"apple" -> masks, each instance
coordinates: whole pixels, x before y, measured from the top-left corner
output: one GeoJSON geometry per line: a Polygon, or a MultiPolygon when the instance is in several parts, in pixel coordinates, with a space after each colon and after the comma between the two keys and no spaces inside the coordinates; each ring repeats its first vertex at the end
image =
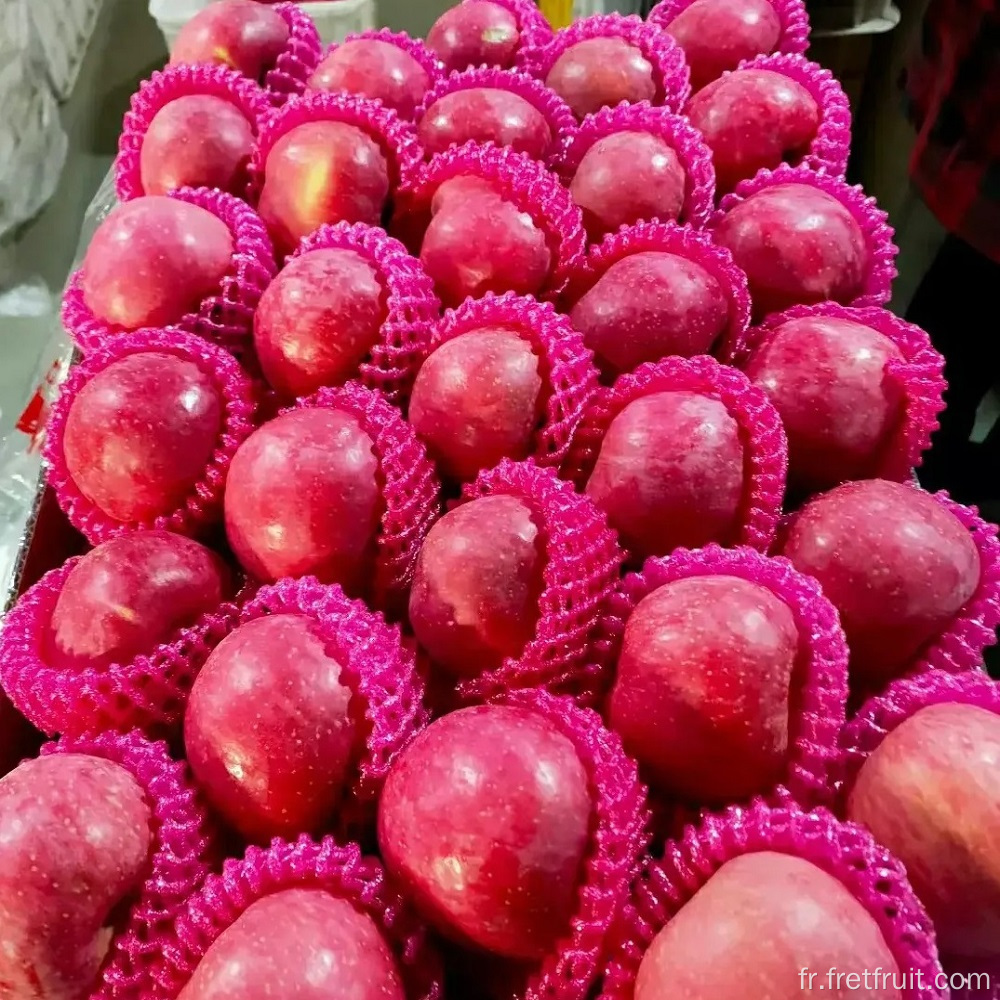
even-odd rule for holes
{"type": "Polygon", "coordinates": [[[256,900],[212,943],[177,1000],[247,1000],[251,998],[280,997],[290,1000],[326,1000],[334,996],[348,1000],[406,1000],[406,994],[393,953],[373,919],[346,900],[322,890],[303,887],[278,891],[256,900]]]}
{"type": "Polygon", "coordinates": [[[544,232],[528,213],[521,211],[476,177],[468,185],[454,186],[458,178],[453,178],[447,196],[439,198],[432,207],[433,215],[423,238],[420,257],[425,269],[434,282],[438,296],[446,307],[455,307],[468,297],[480,298],[489,292],[500,293],[507,291],[535,295],[543,290],[554,262],[544,232]]]}
{"type": "Polygon", "coordinates": [[[171,325],[198,309],[203,299],[220,290],[220,284],[231,265],[234,248],[233,235],[226,224],[207,209],[173,198],[149,195],[117,206],[98,227],[84,257],[81,274],[84,303],[99,320],[130,330],[171,325]]]}
{"type": "Polygon", "coordinates": [[[0,781],[0,925],[3,929],[3,946],[0,950],[0,982],[4,996],[15,1000],[83,1000],[96,992],[100,972],[115,932],[116,910],[139,890],[148,872],[153,839],[151,810],[142,788],[125,769],[107,760],[79,754],[55,754],[23,762],[0,781]]]}
{"type": "Polygon", "coordinates": [[[225,523],[230,545],[243,567],[257,580],[273,582],[281,578],[313,574],[325,583],[338,582],[348,591],[357,592],[372,561],[382,508],[379,463],[373,451],[374,443],[353,414],[337,409],[310,407],[287,412],[259,428],[241,445],[232,462],[225,492],[225,523]]]}
{"type": "Polygon", "coordinates": [[[516,17],[501,5],[484,0],[468,0],[444,12],[433,25],[427,35],[427,45],[443,63],[447,73],[482,65],[508,68],[512,66],[521,41],[519,26],[516,17]]]}
{"type": "Polygon", "coordinates": [[[628,618],[609,704],[610,725],[622,736],[626,749],[638,760],[660,792],[696,803],[728,804],[768,791],[781,777],[786,767],[789,736],[790,687],[799,645],[798,629],[790,608],[767,588],[730,575],[685,578],[662,586],[642,599],[628,618]]]}
{"type": "Polygon", "coordinates": [[[214,649],[194,682],[184,721],[184,738],[188,760],[211,805],[246,839],[266,843],[276,836],[293,841],[300,833],[319,833],[330,824],[349,784],[355,750],[362,741],[352,714],[353,693],[342,666],[315,622],[304,614],[277,614],[243,623],[214,649]]]}
{"type": "Polygon", "coordinates": [[[259,201],[259,212],[280,252],[290,254],[302,239],[325,224],[343,221],[379,225],[390,191],[389,171],[385,155],[377,142],[356,126],[334,121],[320,121],[299,125],[282,136],[268,153],[264,169],[264,182],[259,201]]]}
{"type": "Polygon", "coordinates": [[[776,852],[764,851],[740,856],[726,862],[659,932],[644,955],[635,981],[634,1000],[660,1000],[665,997],[689,998],[751,996],[779,1000],[797,1000],[806,992],[824,990],[824,996],[838,1000],[902,1000],[905,993],[894,985],[912,970],[901,970],[873,915],[837,879],[805,859],[776,852]],[[857,972],[860,981],[827,979],[827,972],[857,972]],[[803,985],[802,971],[814,976],[807,991],[803,985]]]}
{"type": "Polygon", "coordinates": [[[668,356],[690,357],[710,353],[727,328],[729,320],[729,300],[718,280],[698,263],[669,252],[647,251],[628,256],[612,264],[597,281],[576,303],[569,312],[572,325],[581,333],[587,346],[592,349],[603,374],[612,379],[647,362],[654,362],[668,356]]]}
{"type": "Polygon", "coordinates": [[[384,862],[425,918],[448,937],[507,958],[539,960],[547,955],[565,932],[576,909],[592,809],[586,770],[572,742],[544,717],[522,706],[486,705],[460,710],[439,719],[417,737],[390,771],[380,803],[378,838],[384,862]]]}
{"type": "Polygon", "coordinates": [[[975,592],[980,580],[981,566],[978,550],[968,530],[954,515],[930,495],[908,485],[876,480],[845,484],[808,502],[791,522],[781,552],[802,572],[815,578],[839,612],[850,650],[852,681],[864,689],[883,684],[904,671],[925,644],[945,629],[975,592]]]}
{"type": "Polygon", "coordinates": [[[533,438],[543,412],[543,384],[538,358],[529,342],[513,330],[488,327],[463,334],[440,345],[427,358],[417,374],[409,406],[409,419],[442,473],[455,481],[472,481],[481,470],[495,466],[504,456],[520,461],[531,453],[533,438]]]}
{"type": "Polygon", "coordinates": [[[544,115],[526,99],[508,90],[486,86],[461,89],[440,97],[423,114],[418,124],[418,136],[429,156],[469,141],[490,142],[525,153],[535,159],[544,160],[552,147],[553,135],[544,115]]]}
{"type": "Polygon", "coordinates": [[[539,614],[538,601],[544,585],[545,552],[536,517],[525,501],[506,494],[475,499],[448,512],[432,527],[420,551],[409,602],[409,621],[418,641],[437,666],[454,678],[472,678],[500,666],[506,657],[519,657],[534,633],[539,614]]]}
{"type": "Polygon", "coordinates": [[[595,37],[578,42],[568,47],[556,60],[547,73],[545,84],[565,101],[580,119],[605,107],[613,107],[623,102],[655,101],[657,89],[652,65],[639,48],[620,37],[595,37]]]}
{"type": "Polygon", "coordinates": [[[246,171],[255,141],[254,129],[242,111],[229,101],[216,96],[192,94],[171,100],[153,117],[143,138],[140,153],[140,173],[143,190],[148,195],[163,195],[184,186],[217,188],[241,196],[246,184],[246,171]]]}
{"type": "Polygon", "coordinates": [[[833,195],[807,184],[782,183],[759,190],[728,211],[714,229],[714,240],[730,250],[736,263],[747,275],[756,319],[798,304],[810,304],[826,300],[848,304],[863,292],[869,257],[864,234],[850,210],[833,195]]]}
{"type": "Polygon", "coordinates": [[[696,92],[728,70],[735,70],[741,61],[774,52],[780,41],[782,30],[781,22],[772,4],[766,0],[696,0],[664,28],[678,43],[684,51],[691,73],[692,87],[696,92]]]}
{"type": "Polygon", "coordinates": [[[371,263],[354,250],[329,248],[313,250],[291,259],[263,293],[254,320],[254,343],[261,368],[270,385],[285,397],[306,396],[324,386],[340,385],[358,374],[358,369],[378,341],[387,313],[387,292],[371,263]]]}
{"type": "Polygon", "coordinates": [[[905,865],[908,878],[934,922],[938,944],[943,954],[993,960],[1000,958],[1000,864],[991,834],[1000,810],[1000,717],[984,708],[966,704],[938,704],[922,708],[887,734],[861,768],[848,797],[847,817],[862,824],[905,865]]]}
{"type": "Polygon", "coordinates": [[[594,469],[584,490],[604,512],[635,559],[668,554],[679,546],[695,548],[713,541],[727,542],[737,524],[744,491],[744,454],[739,425],[720,401],[694,392],[669,390],[641,397],[627,404],[612,421],[602,442],[594,469]]]}
{"type": "Polygon", "coordinates": [[[785,74],[765,69],[742,69],[711,82],[692,98],[686,112],[692,125],[700,131],[712,154],[716,175],[717,192],[721,195],[730,191],[742,180],[753,176],[762,168],[773,169],[783,162],[797,165],[808,152],[820,126],[821,112],[817,102],[806,88],[785,74]]]}
{"type": "Polygon", "coordinates": [[[106,541],[81,558],[67,575],[54,606],[45,636],[45,661],[61,669],[105,668],[113,664],[126,664],[138,655],[150,653],[159,645],[170,640],[178,630],[194,624],[200,616],[218,607],[229,595],[231,587],[228,571],[217,555],[191,539],[159,530],[134,532],[106,541]]]}
{"type": "Polygon", "coordinates": [[[406,118],[411,118],[420,105],[431,82],[429,75],[422,65],[402,47],[377,38],[354,38],[334,46],[317,67],[307,86],[312,90],[351,93],[380,101],[406,118]]]}
{"type": "Polygon", "coordinates": [[[748,378],[765,391],[780,414],[787,435],[789,451],[789,485],[796,491],[814,493],[851,480],[864,480],[876,472],[886,447],[905,418],[905,393],[897,382],[886,377],[887,364],[904,361],[901,351],[888,337],[860,323],[835,317],[811,316],[783,322],[757,346],[744,366],[748,378]]]}
{"type": "Polygon", "coordinates": [[[570,184],[570,194],[583,213],[586,230],[592,242],[597,242],[606,234],[617,231],[621,226],[656,219],[667,222],[678,219],[684,209],[686,174],[675,151],[663,139],[649,133],[624,131],[600,138],[584,154],[570,184]]]}
{"type": "Polygon", "coordinates": [[[170,63],[208,63],[225,65],[260,83],[289,44],[289,26],[278,12],[252,0],[217,0],[193,16],[182,28],[172,46],[170,63]]]}
{"type": "Polygon", "coordinates": [[[79,491],[108,517],[123,522],[149,520],[180,508],[203,477],[220,439],[224,416],[224,401],[212,378],[191,361],[172,354],[146,351],[119,358],[84,384],[70,404],[62,445],[69,474],[79,491]]]}

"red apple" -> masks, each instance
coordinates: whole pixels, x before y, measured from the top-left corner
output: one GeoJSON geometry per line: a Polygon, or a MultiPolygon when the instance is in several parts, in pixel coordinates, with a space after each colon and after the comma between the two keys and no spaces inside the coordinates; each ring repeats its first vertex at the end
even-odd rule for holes
{"type": "Polygon", "coordinates": [[[779,780],[787,764],[790,686],[800,639],[790,608],[765,587],[735,577],[720,575],[683,579],[658,588],[641,600],[628,619],[609,705],[611,726],[622,735],[627,750],[645,767],[659,791],[694,802],[726,804],[763,793],[779,780]]]}
{"type": "Polygon", "coordinates": [[[381,147],[361,129],[340,122],[323,121],[299,125],[280,138],[267,155],[264,183],[259,202],[259,211],[279,250],[286,254],[292,252],[301,240],[324,224],[345,221],[378,225],[390,191],[388,166],[381,147]]]}
{"type": "Polygon", "coordinates": [[[1000,717],[987,710],[967,704],[938,704],[921,709],[889,733],[859,771],[848,801],[848,818],[861,823],[905,865],[908,878],[934,921],[938,945],[944,954],[994,960],[1000,957],[1000,863],[992,834],[1000,814],[1000,717]]]}
{"type": "Polygon", "coordinates": [[[619,37],[596,37],[581,41],[567,48],[553,64],[546,77],[546,84],[567,103],[579,118],[593,113],[604,107],[613,107],[622,102],[654,101],[657,89],[652,66],[640,49],[619,37]]]}
{"type": "Polygon", "coordinates": [[[830,299],[847,304],[862,293],[869,256],[863,232],[850,210],[835,197],[810,185],[789,183],[764,188],[729,210],[713,231],[716,241],[730,250],[738,266],[747,274],[756,318],[800,304],[810,304],[830,299]]]}
{"type": "Polygon", "coordinates": [[[604,374],[613,378],[646,362],[654,362],[668,356],[690,357],[709,353],[729,323],[729,300],[716,278],[698,263],[672,253],[654,251],[634,254],[614,263],[578,301],[569,313],[573,326],[581,332],[588,347],[592,349],[604,374]]]}
{"type": "Polygon", "coordinates": [[[744,366],[748,377],[766,392],[780,414],[789,442],[789,484],[800,491],[816,492],[846,481],[869,478],[875,471],[884,451],[905,415],[905,398],[901,385],[885,376],[888,363],[903,360],[903,354],[888,337],[859,323],[843,319],[815,316],[785,322],[766,338],[744,366]]]}
{"type": "Polygon", "coordinates": [[[313,90],[351,93],[378,100],[404,117],[411,118],[422,101],[431,81],[427,72],[415,58],[399,46],[374,38],[356,38],[335,46],[318,65],[307,86],[313,90]]]}
{"type": "Polygon", "coordinates": [[[500,5],[482,0],[461,3],[442,14],[427,33],[427,45],[443,62],[446,71],[458,71],[477,66],[484,65],[506,68],[512,66],[520,43],[520,33],[517,20],[512,13],[500,5]]]}
{"type": "Polygon", "coordinates": [[[246,182],[246,170],[255,140],[253,127],[242,112],[231,102],[211,95],[187,95],[168,102],[153,118],[142,141],[140,156],[140,171],[143,190],[148,195],[162,195],[185,186],[218,188],[241,196],[246,182]]]}
{"type": "Polygon", "coordinates": [[[118,206],[98,227],[84,257],[82,268],[82,290],[85,303],[99,320],[130,330],[146,327],[163,327],[177,322],[187,313],[196,311],[204,298],[219,291],[221,281],[229,269],[234,249],[232,233],[223,221],[206,209],[172,198],[153,196],[140,198],[118,206]]]}
{"type": "Polygon", "coordinates": [[[126,770],[109,761],[77,754],[56,754],[24,762],[0,781],[0,920],[4,945],[0,950],[0,982],[4,996],[13,1000],[81,1000],[92,995],[112,940],[117,907],[140,888],[149,871],[152,815],[143,790],[126,770]]]}
{"type": "Polygon", "coordinates": [[[293,888],[266,895],[249,906],[211,945],[177,1000],[264,1000],[265,996],[290,1000],[327,1000],[333,996],[345,1000],[405,1000],[406,995],[393,954],[374,921],[348,901],[319,889],[293,888]]]}
{"type": "Polygon", "coordinates": [[[511,959],[541,959],[567,931],[577,905],[581,868],[588,844],[591,809],[588,776],[573,744],[545,718],[522,707],[487,705],[460,710],[436,721],[409,746],[390,773],[379,806],[379,842],[385,863],[427,919],[446,935],[511,959]]]}
{"type": "Polygon", "coordinates": [[[650,220],[673,221],[679,217],[684,207],[686,176],[675,151],[662,139],[649,133],[625,131],[613,134],[598,140],[583,156],[570,185],[570,195],[583,212],[585,225],[591,240],[595,242],[624,225],[650,220]]]}
{"type": "Polygon", "coordinates": [[[507,291],[534,295],[542,291],[554,262],[544,234],[529,215],[487,188],[476,178],[473,183],[460,189],[452,187],[450,196],[440,201],[423,238],[420,258],[427,272],[434,281],[438,295],[445,306],[454,307],[468,297],[481,297],[489,292],[501,293],[507,291]]]}
{"type": "Polygon", "coordinates": [[[851,653],[852,680],[864,688],[882,684],[905,670],[924,644],[942,631],[973,595],[980,581],[981,566],[978,551],[970,534],[958,518],[929,495],[907,485],[878,480],[843,485],[809,502],[791,522],[782,551],[802,573],[815,577],[838,610],[851,653]]]}
{"type": "Polygon", "coordinates": [[[458,481],[472,480],[481,470],[495,466],[504,456],[518,460],[528,457],[535,431],[542,415],[543,387],[538,358],[528,341],[513,330],[498,328],[474,330],[446,342],[431,353],[418,372],[409,406],[409,419],[444,475],[458,481]]]}
{"type": "Polygon", "coordinates": [[[261,368],[270,385],[286,397],[306,396],[323,386],[338,385],[357,375],[359,366],[377,342],[387,314],[386,292],[373,266],[356,251],[344,249],[317,249],[290,260],[262,295],[254,320],[254,342],[261,368]]]}
{"type": "Polygon", "coordinates": [[[532,637],[539,614],[538,601],[543,588],[544,544],[531,509],[522,499],[499,494],[474,500],[451,510],[432,527],[419,554],[409,605],[410,624],[419,643],[442,669],[457,678],[473,678],[500,665],[506,657],[518,657],[532,637]]]}
{"type": "Polygon", "coordinates": [[[739,426],[720,401],[696,393],[670,391],[641,397],[626,405],[610,424],[601,446],[596,465],[586,485],[586,493],[602,508],[634,558],[668,554],[679,546],[695,548],[712,541],[725,542],[731,535],[740,511],[744,486],[744,455],[739,426]]]}
{"type": "Polygon", "coordinates": [[[551,130],[543,114],[524,98],[510,91],[497,88],[478,87],[455,91],[436,100],[422,117],[418,126],[418,135],[427,153],[432,155],[469,141],[490,142],[527,154],[535,159],[543,160],[550,150],[553,138],[551,130]]]}
{"type": "Polygon", "coordinates": [[[382,506],[379,485],[380,473],[371,437],[362,429],[357,418],[341,410],[313,407],[291,411],[262,426],[236,452],[229,474],[225,497],[226,531],[234,553],[250,574],[263,582],[312,574],[325,583],[336,582],[352,592],[358,589],[371,562],[382,506]]]}
{"type": "Polygon", "coordinates": [[[171,52],[170,64],[187,63],[210,63],[224,65],[258,81],[273,67],[289,43],[289,27],[280,14],[253,0],[218,0],[199,12],[183,26],[174,43],[171,52]]]}
{"type": "Polygon", "coordinates": [[[783,162],[798,164],[809,150],[820,124],[820,108],[808,90],[785,74],[763,69],[743,69],[710,83],[691,100],[686,111],[692,125],[699,130],[712,153],[718,193],[723,194],[733,189],[739,181],[754,176],[760,168],[773,169],[783,162]]]}
{"type": "Polygon", "coordinates": [[[759,997],[771,1000],[798,1000],[805,993],[820,992],[837,1000],[901,1000],[905,993],[894,985],[912,970],[901,970],[874,917],[839,880],[808,861],[789,855],[767,851],[742,855],[725,863],[661,930],[648,949],[640,965],[634,989],[634,1000],[658,1000],[662,998],[759,997]],[[845,976],[856,971],[858,982],[845,976]]]}
{"type": "Polygon", "coordinates": [[[188,760],[210,802],[235,830],[250,840],[267,843],[275,836],[293,840],[301,833],[319,833],[329,824],[344,796],[359,736],[351,710],[352,692],[341,665],[314,622],[305,615],[279,614],[247,622],[235,630],[213,651],[195,681],[185,715],[184,736],[188,760]]]}
{"type": "Polygon", "coordinates": [[[692,88],[697,91],[729,70],[735,70],[741,61],[776,51],[783,27],[774,8],[768,0],[695,0],[664,29],[682,46],[691,72],[692,88]]]}
{"type": "Polygon", "coordinates": [[[174,355],[151,352],[133,354],[117,360],[86,382],[70,405],[64,433],[63,449],[69,473],[79,490],[107,516],[120,521],[143,521],[174,511],[182,505],[204,474],[218,442],[223,423],[223,401],[212,379],[194,363],[174,355]]]}
{"type": "Polygon", "coordinates": [[[103,668],[115,663],[123,664],[169,640],[177,630],[191,625],[203,614],[214,609],[227,597],[230,587],[229,573],[217,555],[193,540],[164,531],[141,531],[108,540],[80,559],[67,576],[57,599],[46,636],[46,661],[61,669],[103,668]]]}

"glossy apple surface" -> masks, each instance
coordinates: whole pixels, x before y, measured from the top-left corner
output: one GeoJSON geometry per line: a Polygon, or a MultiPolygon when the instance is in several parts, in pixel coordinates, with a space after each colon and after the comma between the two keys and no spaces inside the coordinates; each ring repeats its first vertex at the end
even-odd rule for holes
{"type": "Polygon", "coordinates": [[[800,639],[792,611],[766,587],[733,577],[720,575],[688,578],[662,586],[641,600],[627,621],[609,706],[611,726],[622,735],[626,748],[655,779],[657,790],[691,802],[726,804],[768,791],[782,776],[788,759],[790,686],[800,639]]]}
{"type": "Polygon", "coordinates": [[[217,607],[228,595],[230,587],[229,573],[217,555],[193,540],[164,531],[140,531],[109,540],[82,557],[67,576],[52,612],[45,659],[54,666],[66,669],[90,667],[101,668],[114,663],[125,664],[139,654],[152,652],[157,645],[170,639],[178,629],[191,625],[202,615],[217,607]]]}
{"type": "Polygon", "coordinates": [[[634,558],[668,554],[678,546],[697,548],[711,541],[723,542],[731,535],[739,514],[744,489],[744,456],[738,424],[720,401],[691,392],[662,392],[639,398],[625,406],[610,424],[602,443],[595,467],[586,485],[586,492],[604,512],[634,558]]]}
{"type": "Polygon", "coordinates": [[[506,657],[518,657],[533,635],[539,614],[538,599],[543,587],[544,543],[531,510],[525,502],[512,496],[497,495],[474,500],[453,509],[432,527],[419,555],[409,606],[410,623],[418,640],[437,666],[456,677],[472,677],[499,666],[506,657]]]}
{"type": "Polygon", "coordinates": [[[839,880],[806,860],[774,851],[746,854],[726,862],[659,932],[641,962],[635,985],[634,1000],[659,1000],[663,998],[766,997],[770,1000],[796,1000],[806,993],[819,993],[838,1000],[900,1000],[906,994],[894,986],[913,970],[901,970],[875,919],[839,880]],[[846,978],[847,973],[857,971],[858,981],[846,978]]]}
{"type": "Polygon", "coordinates": [[[218,442],[223,423],[223,400],[213,380],[191,361],[169,354],[150,351],[126,356],[105,368],[86,383],[71,403],[65,428],[63,450],[70,475],[80,491],[109,517],[122,521],[145,520],[180,508],[204,474],[218,442]]]}
{"type": "Polygon", "coordinates": [[[307,396],[321,387],[339,385],[358,375],[358,369],[376,343],[387,314],[386,291],[371,264],[357,252],[344,249],[316,249],[291,260],[264,291],[254,318],[254,343],[260,365],[270,385],[285,397],[307,396]]]}
{"type": "Polygon", "coordinates": [[[580,118],[606,107],[613,107],[623,102],[655,101],[657,90],[652,65],[638,48],[620,37],[596,37],[581,41],[567,48],[553,64],[546,77],[546,85],[562,98],[580,118]]]}
{"type": "Polygon", "coordinates": [[[82,263],[82,290],[85,303],[99,320],[130,330],[171,325],[197,309],[207,296],[219,293],[221,281],[230,268],[234,245],[231,231],[221,219],[199,206],[160,196],[148,196],[117,206],[97,229],[82,263]]]}
{"type": "Polygon", "coordinates": [[[510,68],[513,64],[520,42],[520,31],[515,16],[503,6],[484,0],[474,0],[458,4],[441,15],[428,32],[427,45],[442,61],[447,72],[456,71],[482,65],[510,68]]]}
{"type": "Polygon", "coordinates": [[[592,349],[603,373],[612,379],[647,362],[654,362],[668,356],[690,357],[710,353],[727,326],[729,319],[729,300],[718,280],[699,264],[675,254],[650,251],[631,255],[613,264],[573,307],[570,316],[573,326],[582,333],[587,346],[592,349]]]}
{"type": "Polygon", "coordinates": [[[379,485],[379,469],[372,440],[353,415],[336,409],[306,408],[284,414],[264,425],[247,439],[237,453],[230,468],[225,497],[225,519],[228,538],[236,556],[251,575],[262,581],[313,574],[325,583],[336,582],[356,594],[370,565],[382,507],[379,485]]]}
{"type": "Polygon", "coordinates": [[[838,610],[851,653],[852,681],[862,689],[879,686],[903,672],[925,643],[945,629],[975,592],[982,574],[979,553],[969,532],[957,518],[929,495],[906,485],[879,480],[845,484],[808,502],[791,523],[781,551],[802,572],[815,578],[838,610]]]}
{"type": "Polygon", "coordinates": [[[489,705],[464,709],[437,720],[410,745],[390,772],[379,807],[379,841],[384,861],[426,919],[448,936],[511,959],[540,959],[551,951],[577,909],[581,867],[588,843],[591,806],[587,774],[573,744],[545,718],[523,707],[489,705]]]}

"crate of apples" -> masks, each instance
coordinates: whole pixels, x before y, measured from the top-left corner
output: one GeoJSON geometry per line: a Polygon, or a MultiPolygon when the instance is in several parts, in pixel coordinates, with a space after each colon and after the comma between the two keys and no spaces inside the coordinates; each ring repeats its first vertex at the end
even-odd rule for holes
{"type": "Polygon", "coordinates": [[[943,363],[925,333],[887,312],[896,251],[884,212],[846,180],[850,111],[837,80],[805,57],[809,25],[801,0],[662,0],[648,18],[598,15],[554,33],[529,0],[463,0],[421,40],[386,30],[359,33],[326,49],[295,4],[218,0],[184,27],[166,68],[141,85],[124,120],[115,177],[119,203],[100,225],[66,291],[62,316],[81,353],[46,426],[47,484],[81,543],[16,597],[0,631],[0,989],[3,1000],[639,1000],[787,1000],[820,987],[828,997],[944,1000],[961,977],[1000,969],[1000,696],[981,665],[1000,618],[1000,542],[974,509],[920,489],[914,477],[942,409],[943,363]]]}

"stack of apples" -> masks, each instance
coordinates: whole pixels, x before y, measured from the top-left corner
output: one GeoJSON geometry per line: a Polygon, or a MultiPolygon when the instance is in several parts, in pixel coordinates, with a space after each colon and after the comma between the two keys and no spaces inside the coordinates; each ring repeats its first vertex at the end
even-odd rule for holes
{"type": "Polygon", "coordinates": [[[942,409],[943,363],[924,332],[887,312],[895,252],[884,212],[846,179],[851,110],[835,78],[807,58],[808,22],[802,0],[662,0],[647,19],[601,14],[554,33],[529,0],[463,0],[421,40],[381,29],[323,50],[296,5],[219,0],[185,26],[170,62],[133,96],[115,169],[119,204],[101,224],[65,294],[63,320],[82,352],[46,428],[47,483],[89,548],[30,586],[4,619],[0,652],[0,995],[6,1000],[586,1000],[784,1000],[821,989],[827,997],[942,998],[966,976],[1000,972],[1000,696],[981,665],[1000,618],[1000,542],[974,509],[920,489],[914,476],[942,409]]]}

